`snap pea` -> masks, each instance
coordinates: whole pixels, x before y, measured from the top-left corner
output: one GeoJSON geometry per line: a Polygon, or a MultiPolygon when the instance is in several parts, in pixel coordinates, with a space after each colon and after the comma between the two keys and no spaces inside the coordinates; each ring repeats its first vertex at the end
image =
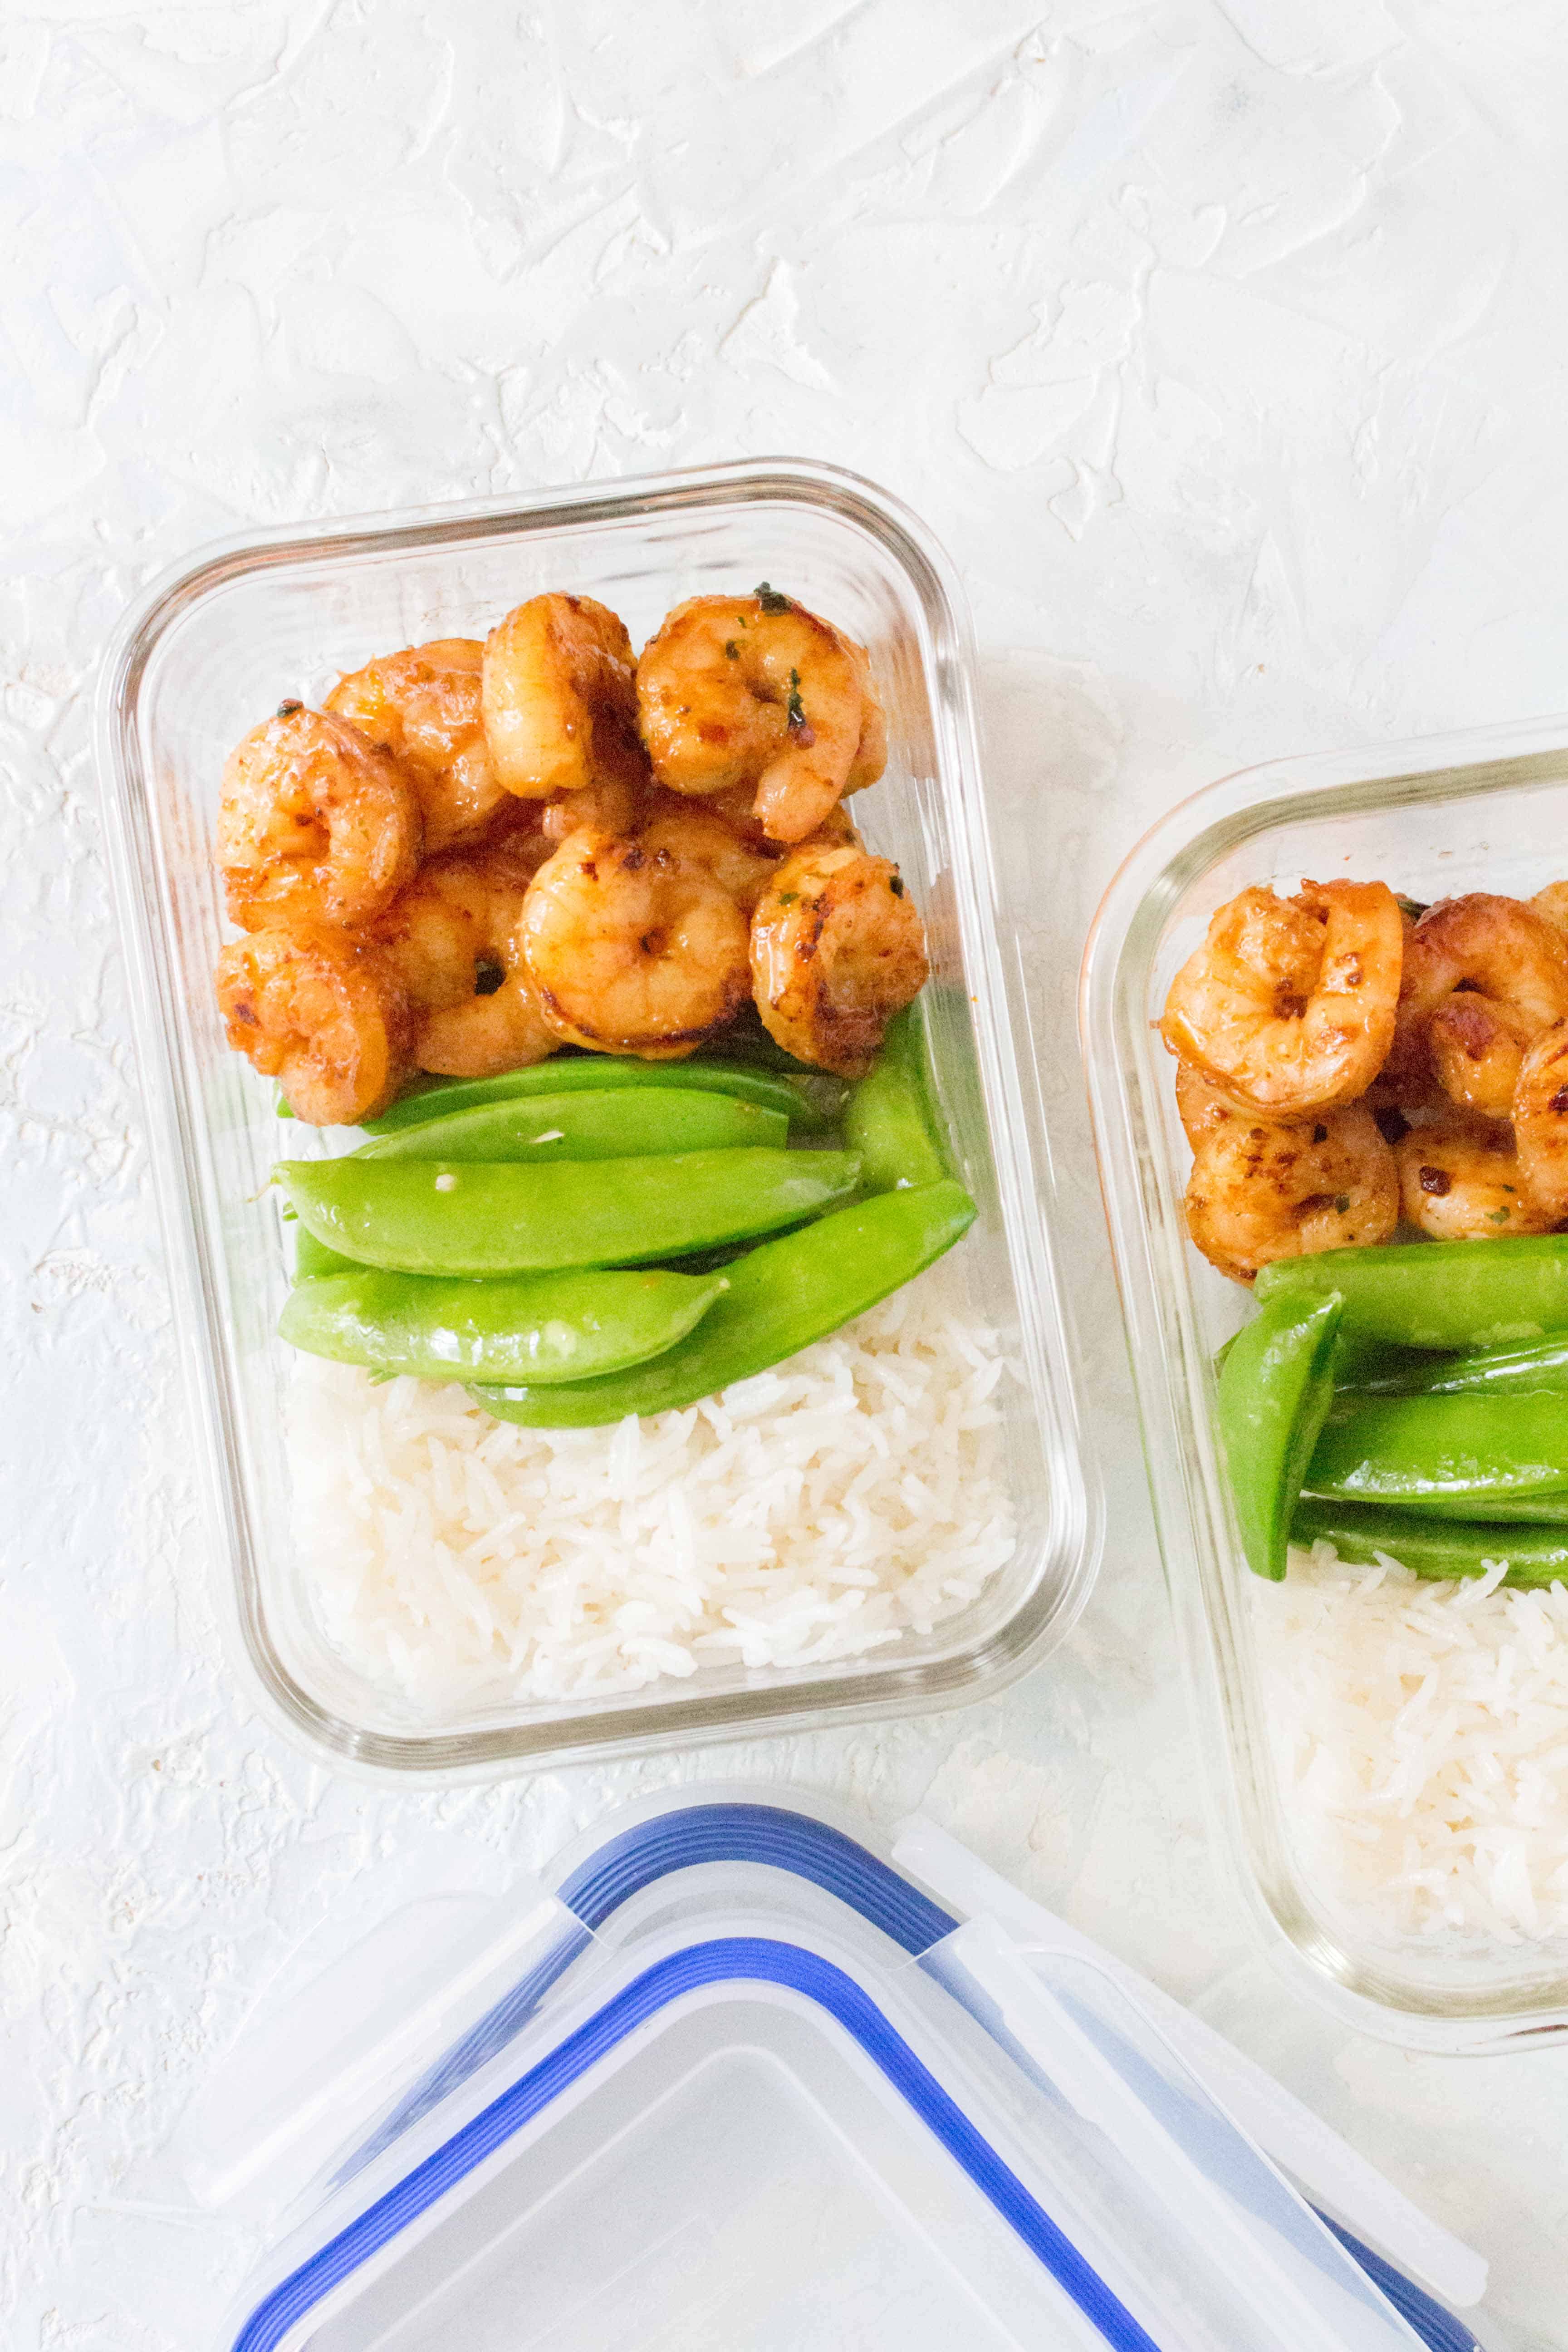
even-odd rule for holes
{"type": "Polygon", "coordinates": [[[726,1287],[722,1275],[697,1277],[664,1272],[586,1269],[510,1276],[489,1281],[431,1279],[358,1266],[351,1272],[297,1283],[282,1309],[279,1334],[293,1346],[332,1360],[430,1380],[522,1380],[540,1384],[607,1374],[658,1356],[690,1332],[726,1287]]]}
{"type": "Polygon", "coordinates": [[[1268,1304],[1236,1336],[1225,1358],[1218,1386],[1217,1418],[1246,1555],[1254,1573],[1275,1580],[1285,1577],[1290,1517],[1333,1394],[1332,1360],[1340,1316],[1340,1300],[1332,1297],[1300,1301],[1288,1298],[1268,1304]]]}
{"type": "Polygon", "coordinates": [[[666,1354],[620,1375],[548,1388],[528,1385],[472,1386],[468,1393],[498,1417],[531,1426],[589,1427],[684,1407],[780,1362],[843,1325],[910,1280],[961,1239],[974,1217],[974,1204],[957,1183],[946,1181],[883,1193],[836,1212],[802,1230],[762,1244],[728,1268],[730,1286],[691,1335],[666,1354]]]}
{"type": "Polygon", "coordinates": [[[541,1095],[626,1087],[694,1089],[727,1095],[783,1114],[803,1133],[827,1133],[838,1121],[847,1090],[844,1082],[827,1073],[778,1072],[710,1059],[657,1062],[591,1054],[578,1058],[558,1058],[482,1079],[441,1081],[399,1099],[363,1127],[373,1136],[387,1135],[430,1119],[489,1104],[541,1095]]]}
{"type": "Polygon", "coordinates": [[[869,1193],[943,1181],[951,1173],[931,1110],[924,1039],[915,1004],[910,1004],[889,1024],[874,1068],[851,1092],[845,1116],[845,1141],[862,1157],[862,1188],[869,1193]]]}
{"type": "Polygon", "coordinates": [[[321,1242],[303,1223],[296,1220],[292,1226],[294,1256],[294,1281],[299,1282],[359,1269],[360,1262],[321,1242]]]}
{"type": "Polygon", "coordinates": [[[303,1223],[324,1244],[363,1263],[413,1274],[486,1276],[590,1265],[638,1265],[773,1231],[820,1215],[855,1188],[860,1164],[852,1153],[739,1149],[535,1167],[504,1163],[345,1158],[279,1163],[274,1171],[303,1223]]]}
{"type": "Polygon", "coordinates": [[[1348,1249],[1275,1261],[1260,1269],[1255,1293],[1261,1302],[1287,1296],[1299,1299],[1337,1292],[1343,1297],[1343,1328],[1348,1332],[1428,1349],[1480,1349],[1540,1339],[1553,1330],[1568,1330],[1568,1235],[1504,1237],[1485,1242],[1426,1243],[1348,1249]]]}
{"type": "Polygon", "coordinates": [[[1474,1392],[1497,1394],[1535,1391],[1568,1391],[1568,1331],[1529,1346],[1515,1346],[1417,1362],[1344,1382],[1376,1393],[1429,1394],[1474,1392]]]}
{"type": "Polygon", "coordinates": [[[1424,1520],[1404,1511],[1303,1496],[1291,1529],[1292,1540],[1304,1545],[1327,1538],[1348,1564],[1374,1564],[1381,1554],[1391,1556],[1421,1578],[1444,1580],[1479,1576],[1500,1560],[1507,1563],[1507,1583],[1517,1586],[1545,1586],[1558,1580],[1568,1582],[1568,1528],[1531,1529],[1474,1521],[1452,1522],[1424,1520]]]}
{"type": "Polygon", "coordinates": [[[1568,1487],[1532,1495],[1488,1494],[1482,1501],[1469,1494],[1457,1496],[1415,1492],[1402,1496],[1398,1507],[1424,1520],[1465,1520],[1482,1517],[1500,1524],[1568,1525],[1568,1487]]]}
{"type": "Polygon", "coordinates": [[[1312,1494],[1400,1505],[1433,1496],[1468,1498],[1473,1517],[1484,1517],[1492,1497],[1534,1498],[1568,1489],[1568,1418],[1560,1397],[1547,1394],[1383,1396],[1349,1391],[1335,1399],[1308,1466],[1304,1486],[1312,1494]]]}
{"type": "Polygon", "coordinates": [[[747,1147],[783,1149],[788,1138],[785,1116],[733,1096],[703,1089],[613,1087],[501,1100],[429,1120],[375,1138],[354,1155],[360,1161],[396,1158],[440,1159],[450,1162],[515,1161],[536,1165],[747,1147]]]}

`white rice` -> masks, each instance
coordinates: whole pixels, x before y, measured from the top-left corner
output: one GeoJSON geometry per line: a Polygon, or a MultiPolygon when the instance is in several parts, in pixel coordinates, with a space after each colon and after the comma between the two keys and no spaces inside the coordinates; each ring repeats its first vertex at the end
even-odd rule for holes
{"type": "Polygon", "coordinates": [[[1345,1566],[1327,1541],[1293,1552],[1283,1585],[1255,1584],[1254,1625],[1272,1741],[1299,1861],[1321,1893],[1389,1941],[1463,1935],[1516,1944],[1568,1932],[1568,1591],[1503,1589],[1500,1566],[1481,1578],[1450,1583],[1421,1580],[1391,1559],[1374,1568],[1345,1566]]]}
{"type": "Polygon", "coordinates": [[[542,1700],[634,1689],[708,1668],[795,1667],[858,1654],[930,1630],[970,1604],[1016,1549],[1002,1466],[998,1387],[1012,1375],[995,1333],[959,1312],[946,1269],[937,1268],[826,1341],[689,1410],[588,1431],[531,1431],[495,1420],[469,1402],[461,1387],[402,1378],[378,1386],[360,1370],[298,1356],[288,1416],[298,1543],[310,1605],[329,1643],[375,1685],[426,1706],[506,1697],[542,1700]]]}

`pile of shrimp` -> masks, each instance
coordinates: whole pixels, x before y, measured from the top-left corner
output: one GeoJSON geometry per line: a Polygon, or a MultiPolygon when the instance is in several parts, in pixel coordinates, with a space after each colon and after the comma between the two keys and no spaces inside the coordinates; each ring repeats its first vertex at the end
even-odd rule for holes
{"type": "Polygon", "coordinates": [[[1473,892],[1422,908],[1379,882],[1305,882],[1293,898],[1251,887],[1220,908],[1169,991],[1160,1031],[1178,1063],[1177,1106],[1194,1156],[1184,1208],[1193,1242],[1223,1274],[1245,1283],[1274,1258],[1388,1241],[1401,1224],[1444,1241],[1542,1234],[1568,1227],[1568,884],[1553,884],[1528,900],[1473,892]]]}
{"type": "Polygon", "coordinates": [[[865,648],[766,583],[752,596],[698,596],[675,608],[637,656],[620,618],[589,596],[538,594],[510,611],[485,640],[442,639],[387,655],[341,678],[319,710],[289,698],[238,744],[225,767],[216,845],[229,917],[240,934],[221,951],[216,986],[229,1043],[281,1086],[296,1116],[320,1125],[356,1123],[385,1108],[418,1073],[483,1076],[538,1063],[564,1046],[650,1059],[689,1056],[752,1004],[773,1041],[798,1060],[854,1078],[871,1067],[886,1024],[928,978],[924,928],[894,864],[868,851],[841,803],[882,775],[887,735],[865,648]]]}

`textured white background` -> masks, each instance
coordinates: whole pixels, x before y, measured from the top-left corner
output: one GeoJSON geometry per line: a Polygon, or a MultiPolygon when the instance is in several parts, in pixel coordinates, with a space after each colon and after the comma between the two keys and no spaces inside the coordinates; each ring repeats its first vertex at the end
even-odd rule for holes
{"type": "Polygon", "coordinates": [[[11,556],[0,635],[0,1164],[5,1170],[0,1647],[0,2308],[8,2352],[196,2352],[247,2251],[237,2229],[167,2210],[142,2183],[143,2164],[257,1989],[311,1928],[429,1887],[494,1887],[628,1790],[726,1771],[816,1783],[889,1814],[917,1803],[1246,2041],[1495,2262],[1498,2345],[1568,2346],[1568,2055],[1461,2063],[1411,2058],[1322,2026],[1248,1961],[1212,1875],[1147,1519],[1079,1094],[1070,1000],[1079,940],[1111,865],[1151,816],[1212,775],[1276,753],[1539,713],[1563,705],[1568,25],[1556,0],[847,0],[275,1],[172,8],[12,4],[0,11],[0,314],[8,391],[0,430],[0,531],[11,556]],[[1112,1452],[1112,1535],[1100,1593],[1068,1651],[1005,1700],[942,1719],[436,1798],[381,1794],[316,1769],[249,1719],[216,1653],[88,752],[87,693],[108,629],[153,570],[243,527],[783,449],[838,460],[882,480],[926,514],[967,575],[978,621],[993,782],[1037,885],[1033,962],[1042,1061],[1059,1079],[1059,1137],[1095,1412],[1112,1452]]]}

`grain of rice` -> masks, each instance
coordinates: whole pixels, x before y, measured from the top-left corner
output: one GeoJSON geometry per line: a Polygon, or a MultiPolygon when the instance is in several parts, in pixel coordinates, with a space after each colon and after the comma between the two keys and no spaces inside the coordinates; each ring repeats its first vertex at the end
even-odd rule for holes
{"type": "Polygon", "coordinates": [[[308,1602],[329,1643],[374,1685],[433,1709],[483,1699],[551,1699],[638,1688],[700,1670],[825,1664],[928,1633],[972,1602],[1016,1549],[1002,1462],[1000,1388],[1013,1375],[996,1334],[961,1307],[947,1268],[937,1268],[833,1338],[688,1410],[590,1431],[531,1431],[491,1420],[459,1388],[401,1378],[376,1386],[355,1369],[295,1357],[289,1417],[296,1533],[308,1602]]]}

